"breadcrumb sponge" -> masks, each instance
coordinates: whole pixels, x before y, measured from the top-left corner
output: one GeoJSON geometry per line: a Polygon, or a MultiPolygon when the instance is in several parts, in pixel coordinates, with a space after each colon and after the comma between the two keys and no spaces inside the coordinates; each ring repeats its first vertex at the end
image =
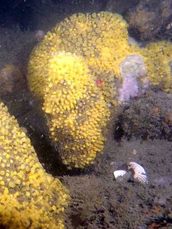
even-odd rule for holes
{"type": "Polygon", "coordinates": [[[64,207],[67,206],[69,197],[68,192],[58,179],[54,178],[45,172],[42,166],[39,162],[33,147],[32,147],[29,139],[20,127],[14,117],[10,116],[5,106],[0,102],[0,187],[0,225],[10,229],[15,228],[23,229],[28,228],[64,228],[63,217],[64,207]]]}

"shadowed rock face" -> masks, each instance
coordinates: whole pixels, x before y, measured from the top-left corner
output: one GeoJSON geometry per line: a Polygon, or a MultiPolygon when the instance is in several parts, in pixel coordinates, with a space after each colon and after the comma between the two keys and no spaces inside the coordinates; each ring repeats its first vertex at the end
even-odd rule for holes
{"type": "Polygon", "coordinates": [[[114,13],[118,12],[118,13],[122,14],[127,10],[135,6],[138,2],[138,0],[129,0],[131,1],[125,0],[119,0],[121,1],[115,0],[117,1],[113,0],[107,0],[106,3],[106,10],[114,13]]]}
{"type": "Polygon", "coordinates": [[[160,37],[161,38],[170,38],[172,31],[172,25],[171,27],[172,20],[172,16],[171,12],[172,6],[172,2],[169,0],[158,1],[154,0],[152,1],[148,0],[146,1],[141,1],[135,6],[127,11],[126,16],[126,20],[128,21],[130,28],[130,32],[135,36],[141,40],[153,40],[160,37]]]}
{"type": "Polygon", "coordinates": [[[132,100],[129,105],[125,106],[122,113],[119,116],[116,128],[119,132],[125,134],[123,135],[129,139],[134,137],[138,138],[138,137],[144,140],[151,138],[152,139],[165,139],[172,140],[171,133],[172,133],[172,129],[171,106],[171,96],[167,97],[167,94],[163,92],[156,93],[151,91],[147,92],[145,97],[138,97],[137,100],[132,100]]]}

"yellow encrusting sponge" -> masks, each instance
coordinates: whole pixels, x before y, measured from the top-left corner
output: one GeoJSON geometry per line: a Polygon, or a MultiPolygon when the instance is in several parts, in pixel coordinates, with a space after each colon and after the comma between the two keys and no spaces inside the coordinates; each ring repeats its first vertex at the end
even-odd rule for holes
{"type": "Polygon", "coordinates": [[[0,102],[0,226],[11,229],[17,228],[22,229],[31,228],[35,229],[64,228],[63,217],[64,208],[68,205],[69,195],[67,189],[63,186],[59,180],[46,173],[39,161],[29,139],[20,127],[14,117],[9,114],[6,107],[0,102]]]}

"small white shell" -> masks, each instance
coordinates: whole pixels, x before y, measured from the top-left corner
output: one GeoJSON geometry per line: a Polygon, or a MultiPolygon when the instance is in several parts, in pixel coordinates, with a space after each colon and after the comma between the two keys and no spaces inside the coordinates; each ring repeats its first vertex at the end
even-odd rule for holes
{"type": "Polygon", "coordinates": [[[114,170],[114,175],[115,179],[116,179],[125,175],[126,173],[127,175],[127,171],[123,170],[116,170],[115,172],[114,170]]]}
{"type": "Polygon", "coordinates": [[[143,184],[147,184],[148,182],[148,181],[145,169],[140,165],[135,162],[129,162],[128,165],[128,169],[132,169],[134,173],[133,176],[133,178],[137,180],[141,183],[143,184]]]}

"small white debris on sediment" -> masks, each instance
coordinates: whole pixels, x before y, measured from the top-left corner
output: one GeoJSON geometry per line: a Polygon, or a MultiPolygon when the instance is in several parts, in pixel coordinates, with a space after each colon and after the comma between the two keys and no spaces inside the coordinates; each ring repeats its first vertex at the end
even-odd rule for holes
{"type": "Polygon", "coordinates": [[[135,162],[128,162],[130,163],[123,164],[121,167],[125,169],[119,169],[115,171],[114,170],[114,175],[115,179],[119,179],[120,177],[124,177],[125,175],[130,173],[129,179],[134,179],[132,180],[137,181],[142,184],[148,184],[148,180],[145,169],[142,166],[135,162]]]}

